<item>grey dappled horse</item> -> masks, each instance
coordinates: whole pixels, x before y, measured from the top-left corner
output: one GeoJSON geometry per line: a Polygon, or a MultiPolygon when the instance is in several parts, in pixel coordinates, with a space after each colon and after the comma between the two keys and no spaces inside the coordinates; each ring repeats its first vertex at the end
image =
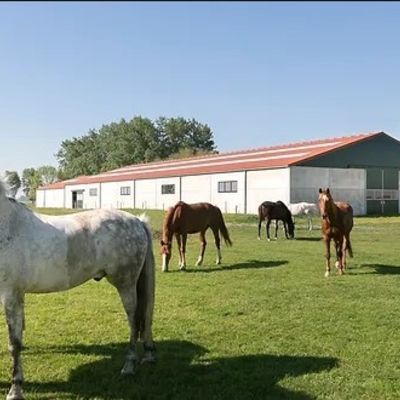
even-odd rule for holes
{"type": "Polygon", "coordinates": [[[93,278],[97,280],[105,277],[118,291],[127,315],[130,328],[130,345],[121,374],[133,374],[139,360],[136,350],[136,343],[139,338],[144,341],[144,353],[141,361],[154,361],[154,346],[152,336],[152,318],[153,320],[155,274],[151,232],[145,220],[117,210],[93,210],[65,216],[47,216],[34,213],[24,206],[6,196],[4,185],[0,181],[0,297],[4,306],[9,335],[9,347],[13,363],[11,387],[6,400],[23,400],[22,388],[23,376],[21,359],[22,337],[24,326],[24,293],[41,293],[61,291],[80,285],[93,278]]]}

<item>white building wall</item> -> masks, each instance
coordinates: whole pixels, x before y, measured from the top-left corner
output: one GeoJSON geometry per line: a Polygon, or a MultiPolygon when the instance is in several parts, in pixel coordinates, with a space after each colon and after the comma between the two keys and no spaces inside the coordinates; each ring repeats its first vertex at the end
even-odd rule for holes
{"type": "Polygon", "coordinates": [[[289,168],[285,168],[281,169],[275,169],[255,171],[247,171],[247,213],[252,214],[257,214],[259,205],[265,201],[275,201],[282,200],[286,205],[289,201],[290,188],[289,190],[290,178],[290,172],[289,168]]]}
{"type": "Polygon", "coordinates": [[[157,183],[155,179],[149,179],[145,180],[136,180],[135,184],[136,192],[136,197],[135,204],[136,208],[143,209],[156,209],[157,201],[157,183]]]}
{"type": "MultiPolygon", "coordinates": [[[[46,207],[45,199],[46,195],[46,190],[44,189],[38,189],[36,193],[36,207],[46,207]]],[[[51,193],[53,191],[52,189],[51,193]]],[[[51,206],[46,206],[49,207],[51,206]]]]}
{"type": "Polygon", "coordinates": [[[319,188],[329,187],[334,201],[346,201],[352,205],[355,215],[361,215],[366,214],[366,198],[365,194],[366,186],[366,171],[363,169],[351,169],[308,167],[291,167],[291,197],[290,202],[294,203],[303,201],[310,202],[317,202],[319,188]]]}
{"type": "Polygon", "coordinates": [[[245,175],[244,170],[243,172],[225,173],[210,174],[210,203],[219,207],[223,213],[244,213],[244,209],[245,205],[244,202],[245,178],[244,180],[245,175]],[[225,182],[227,181],[237,181],[237,192],[219,193],[218,190],[218,186],[219,182],[225,182]]]}
{"type": "Polygon", "coordinates": [[[155,191],[156,191],[154,195],[156,199],[156,209],[161,209],[165,210],[174,205],[180,200],[179,196],[180,196],[180,177],[173,177],[171,178],[162,178],[156,179],[155,191]],[[174,185],[175,189],[175,193],[171,194],[162,194],[162,185],[174,185]]]}
{"type": "Polygon", "coordinates": [[[196,176],[185,176],[181,178],[182,192],[182,201],[189,203],[206,202],[211,203],[212,199],[211,192],[212,194],[212,184],[211,175],[198,175],[196,176]]]}
{"type": "Polygon", "coordinates": [[[85,185],[84,200],[83,208],[88,209],[93,209],[100,208],[101,200],[100,188],[100,184],[99,183],[95,183],[93,184],[89,184],[85,185]],[[90,194],[91,190],[95,190],[96,191],[96,195],[92,195],[90,194]]]}
{"type": "MultiPolygon", "coordinates": [[[[51,208],[64,207],[64,189],[55,189],[53,190],[43,190],[44,194],[44,205],[41,207],[47,207],[51,208]]],[[[38,204],[36,206],[40,207],[38,204]]]]}
{"type": "Polygon", "coordinates": [[[134,181],[118,181],[116,182],[105,182],[101,183],[101,208],[118,208],[116,209],[125,208],[134,208],[134,181]],[[121,188],[130,187],[130,194],[121,194],[121,188]]]}

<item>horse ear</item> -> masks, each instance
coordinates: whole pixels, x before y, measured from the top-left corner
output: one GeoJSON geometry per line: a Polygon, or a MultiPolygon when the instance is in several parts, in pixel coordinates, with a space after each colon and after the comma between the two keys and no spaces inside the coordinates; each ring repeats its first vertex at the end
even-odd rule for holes
{"type": "Polygon", "coordinates": [[[329,188],[327,188],[326,191],[327,194],[330,194],[329,188]]]}
{"type": "Polygon", "coordinates": [[[322,189],[320,187],[319,189],[319,193],[322,193],[322,189]]]}

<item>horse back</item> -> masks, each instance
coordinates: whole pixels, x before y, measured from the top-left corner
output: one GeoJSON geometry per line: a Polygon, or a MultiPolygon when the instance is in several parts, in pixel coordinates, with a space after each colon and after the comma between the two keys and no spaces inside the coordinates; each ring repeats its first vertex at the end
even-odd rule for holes
{"type": "Polygon", "coordinates": [[[174,232],[185,233],[191,234],[192,233],[196,233],[204,230],[213,224],[213,222],[217,220],[219,216],[219,208],[207,202],[188,204],[181,201],[176,204],[171,226],[172,226],[174,232]]]}
{"type": "Polygon", "coordinates": [[[341,216],[344,229],[346,233],[351,231],[353,226],[353,209],[351,205],[349,203],[345,202],[334,202],[337,207],[341,216]]]}

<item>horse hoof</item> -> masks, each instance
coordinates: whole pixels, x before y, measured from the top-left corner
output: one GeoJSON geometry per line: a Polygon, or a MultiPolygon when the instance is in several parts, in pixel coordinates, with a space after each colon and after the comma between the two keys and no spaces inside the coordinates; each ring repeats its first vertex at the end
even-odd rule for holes
{"type": "Polygon", "coordinates": [[[268,237],[267,241],[270,242],[270,239],[268,237]]]}
{"type": "Polygon", "coordinates": [[[24,398],[22,394],[22,390],[19,388],[14,388],[12,387],[9,392],[7,396],[6,395],[6,400],[24,400],[24,398]]]}
{"type": "Polygon", "coordinates": [[[180,267],[180,271],[185,272],[186,271],[186,267],[185,266],[181,266],[183,267],[180,267]]]}
{"type": "Polygon", "coordinates": [[[258,237],[258,240],[261,240],[261,237],[258,237]]]}
{"type": "Polygon", "coordinates": [[[148,363],[154,363],[156,362],[156,358],[153,353],[146,353],[148,354],[144,354],[143,358],[141,360],[141,364],[148,363]]]}
{"type": "Polygon", "coordinates": [[[135,375],[136,371],[134,364],[135,363],[126,363],[122,369],[121,371],[121,375],[124,376],[131,376],[135,375]]]}
{"type": "Polygon", "coordinates": [[[330,275],[329,271],[326,271],[324,276],[325,276],[327,279],[330,275]]]}

